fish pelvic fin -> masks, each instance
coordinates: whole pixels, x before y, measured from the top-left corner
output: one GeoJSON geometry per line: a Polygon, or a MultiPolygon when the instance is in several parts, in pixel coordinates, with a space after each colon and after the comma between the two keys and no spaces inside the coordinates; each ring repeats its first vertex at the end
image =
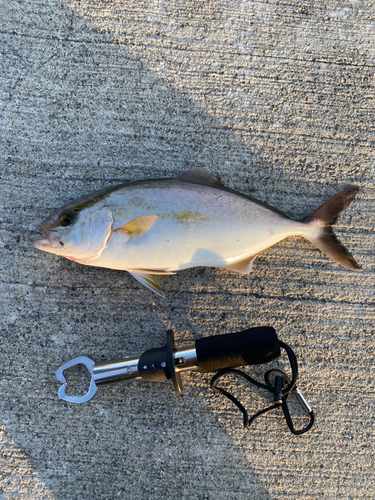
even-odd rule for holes
{"type": "Polygon", "coordinates": [[[310,224],[315,228],[310,235],[305,234],[305,237],[330,258],[342,266],[350,270],[357,271],[361,271],[361,267],[355,260],[348,250],[339,242],[333,231],[332,227],[336,222],[340,213],[351,203],[359,191],[359,187],[351,187],[343,190],[331,197],[315,210],[308,216],[301,221],[305,223],[310,224]]]}
{"type": "Polygon", "coordinates": [[[136,268],[132,269],[131,268],[131,272],[137,272],[142,274],[163,275],[172,275],[176,274],[176,272],[163,269],[150,269],[140,268],[134,269],[136,268]]]}
{"type": "Polygon", "coordinates": [[[132,269],[127,271],[138,281],[147,288],[159,296],[165,299],[165,296],[155,275],[150,274],[144,270],[136,269],[132,269]]]}

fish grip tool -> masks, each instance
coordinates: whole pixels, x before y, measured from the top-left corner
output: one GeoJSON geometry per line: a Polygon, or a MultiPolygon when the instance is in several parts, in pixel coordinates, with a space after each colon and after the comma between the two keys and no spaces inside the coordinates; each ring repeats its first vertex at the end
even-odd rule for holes
{"type": "MultiPolygon", "coordinates": [[[[58,396],[65,401],[75,403],[84,403],[90,400],[96,393],[99,386],[140,379],[151,382],[166,380],[172,380],[174,388],[178,395],[182,393],[181,373],[187,371],[197,371],[204,373],[218,371],[211,381],[211,387],[234,402],[244,415],[244,421],[246,428],[260,414],[282,405],[286,419],[288,414],[291,423],[290,415],[286,401],[292,391],[300,393],[295,385],[298,375],[297,361],[291,348],[279,340],[273,327],[263,326],[244,330],[236,333],[212,336],[196,340],[195,345],[178,350],[176,348],[173,331],[167,330],[166,345],[145,351],[140,357],[136,356],[110,362],[97,364],[89,358],[82,356],[75,358],[61,366],[56,372],[56,378],[63,384],[58,391],[58,396]],[[216,382],[222,377],[230,373],[234,373],[259,386],[277,393],[278,402],[249,419],[246,410],[236,398],[223,389],[217,387],[216,382]],[[291,363],[293,375],[290,382],[285,373],[280,370],[269,370],[265,384],[256,381],[243,372],[233,368],[242,366],[263,364],[279,358],[281,354],[280,347],[286,349],[291,363]],[[63,373],[67,369],[79,364],[84,364],[91,375],[89,391],[83,396],[72,396],[66,394],[67,383],[63,373]],[[270,381],[270,374],[278,372],[273,387],[270,381]],[[278,377],[285,382],[280,382],[278,377]]],[[[294,427],[288,423],[290,430],[295,433],[307,432],[308,428],[294,432],[294,427]]],[[[313,424],[313,414],[307,404],[303,407],[312,414],[309,429],[313,424]]],[[[301,402],[305,401],[302,396],[301,402]]]]}

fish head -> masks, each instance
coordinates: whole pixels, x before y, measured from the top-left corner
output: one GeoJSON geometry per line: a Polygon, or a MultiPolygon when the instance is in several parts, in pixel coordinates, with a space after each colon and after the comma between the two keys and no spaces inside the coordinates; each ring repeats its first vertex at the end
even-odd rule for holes
{"type": "Polygon", "coordinates": [[[45,237],[35,241],[33,244],[35,248],[76,261],[85,261],[98,257],[107,245],[112,232],[113,224],[112,210],[105,206],[99,207],[95,205],[82,208],[82,206],[74,204],[68,204],[50,214],[36,229],[45,237]]]}

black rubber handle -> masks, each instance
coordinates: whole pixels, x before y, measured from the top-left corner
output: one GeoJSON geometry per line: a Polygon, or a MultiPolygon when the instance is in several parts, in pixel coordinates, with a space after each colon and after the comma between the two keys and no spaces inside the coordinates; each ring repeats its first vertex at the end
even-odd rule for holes
{"type": "Polygon", "coordinates": [[[199,368],[200,373],[206,373],[226,368],[266,363],[278,358],[280,355],[280,347],[276,332],[273,327],[266,326],[249,329],[236,333],[212,336],[196,340],[196,350],[199,368]]]}

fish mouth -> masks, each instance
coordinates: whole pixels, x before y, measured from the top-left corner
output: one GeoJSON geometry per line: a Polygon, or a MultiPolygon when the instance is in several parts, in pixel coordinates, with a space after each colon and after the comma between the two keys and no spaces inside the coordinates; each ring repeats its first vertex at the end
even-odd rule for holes
{"type": "Polygon", "coordinates": [[[65,245],[60,241],[61,235],[56,231],[49,231],[44,228],[40,226],[37,229],[45,238],[40,239],[33,242],[33,246],[38,249],[43,250],[47,250],[47,248],[54,249],[61,248],[65,245]]]}

